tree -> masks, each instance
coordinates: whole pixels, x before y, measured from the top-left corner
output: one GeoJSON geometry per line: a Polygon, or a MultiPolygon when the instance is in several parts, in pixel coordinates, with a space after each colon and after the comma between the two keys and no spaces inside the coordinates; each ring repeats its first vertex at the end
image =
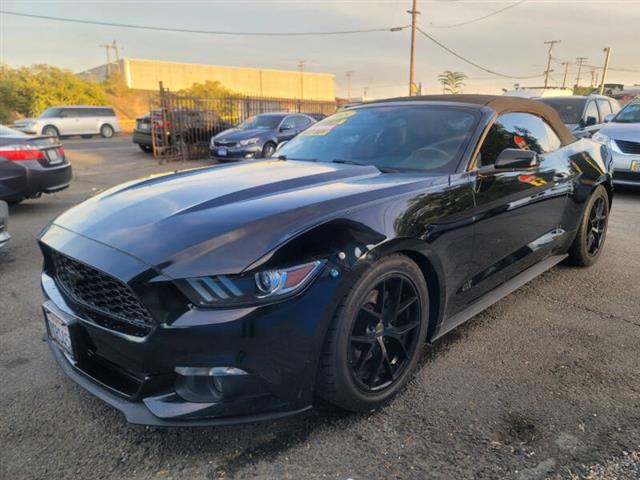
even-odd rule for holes
{"type": "Polygon", "coordinates": [[[37,116],[50,106],[79,104],[84,105],[106,105],[110,103],[103,87],[99,84],[79,78],[70,71],[61,69],[47,65],[35,65],[28,67],[12,68],[6,65],[0,65],[0,122],[6,122],[22,116],[37,116]]]}
{"type": "Polygon", "coordinates": [[[208,80],[203,83],[194,83],[191,87],[178,91],[179,95],[199,97],[226,97],[234,95],[234,92],[226,88],[218,81],[210,81],[208,80]]]}
{"type": "Polygon", "coordinates": [[[438,76],[438,81],[442,84],[443,88],[443,93],[457,94],[462,92],[465,85],[464,81],[467,77],[465,73],[454,71],[446,70],[438,76]]]}

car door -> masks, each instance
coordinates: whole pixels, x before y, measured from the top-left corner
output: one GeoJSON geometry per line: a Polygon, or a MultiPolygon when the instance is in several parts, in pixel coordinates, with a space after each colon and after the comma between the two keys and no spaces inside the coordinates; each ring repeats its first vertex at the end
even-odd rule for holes
{"type": "Polygon", "coordinates": [[[522,112],[513,112],[500,115],[491,127],[483,141],[471,173],[476,206],[475,216],[476,222],[474,237],[474,272],[466,287],[471,301],[489,291],[549,255],[555,246],[559,245],[566,233],[562,228],[562,218],[567,207],[570,184],[570,167],[561,150],[561,142],[551,127],[538,116],[522,112]],[[505,149],[531,150],[537,154],[537,164],[528,168],[496,168],[495,163],[499,156],[505,149]]]}
{"type": "Polygon", "coordinates": [[[54,124],[58,131],[60,135],[71,135],[77,132],[76,118],[74,118],[74,113],[75,109],[69,108],[61,108],[57,116],[57,117],[51,119],[50,123],[54,124]]]}
{"type": "Polygon", "coordinates": [[[278,143],[289,140],[296,136],[297,133],[295,129],[295,115],[289,115],[284,118],[280,124],[278,131],[278,143]]]}

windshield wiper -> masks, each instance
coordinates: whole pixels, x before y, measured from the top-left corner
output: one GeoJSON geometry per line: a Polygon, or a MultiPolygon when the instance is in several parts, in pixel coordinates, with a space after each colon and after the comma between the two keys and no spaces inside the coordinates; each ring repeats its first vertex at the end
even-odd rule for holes
{"type": "Polygon", "coordinates": [[[334,159],[330,162],[335,163],[342,164],[346,164],[362,166],[367,166],[370,164],[364,164],[353,160],[339,159],[334,159]]]}

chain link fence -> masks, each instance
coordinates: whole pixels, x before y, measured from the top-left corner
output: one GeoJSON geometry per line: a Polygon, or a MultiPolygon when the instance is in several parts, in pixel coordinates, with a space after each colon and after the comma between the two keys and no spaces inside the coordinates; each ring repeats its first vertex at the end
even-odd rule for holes
{"type": "Polygon", "coordinates": [[[336,112],[336,103],[323,101],[242,96],[206,97],[186,96],[171,92],[160,84],[159,96],[150,99],[150,110],[151,132],[154,156],[161,162],[166,161],[186,160],[207,157],[211,138],[222,131],[237,125],[248,118],[262,113],[275,112],[303,112],[317,119],[336,112]]]}

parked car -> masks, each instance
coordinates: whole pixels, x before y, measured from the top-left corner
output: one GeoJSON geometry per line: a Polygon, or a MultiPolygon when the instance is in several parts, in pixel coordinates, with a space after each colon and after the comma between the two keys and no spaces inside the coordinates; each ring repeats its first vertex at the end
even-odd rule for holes
{"type": "Polygon", "coordinates": [[[236,161],[245,159],[268,158],[274,153],[279,143],[290,140],[315,123],[315,120],[306,114],[282,112],[283,113],[265,113],[248,118],[237,127],[226,130],[213,137],[210,144],[210,156],[219,161],[236,161]]]}
{"type": "Polygon", "coordinates": [[[412,378],[426,339],[432,342],[564,259],[582,267],[595,263],[603,251],[612,196],[609,151],[590,139],[575,140],[554,110],[537,101],[508,97],[459,95],[441,95],[372,102],[335,114],[311,127],[281,148],[279,160],[257,161],[178,172],[115,187],[76,206],[56,218],[38,237],[45,260],[42,282],[47,339],[54,357],[68,377],[125,414],[129,422],[154,425],[186,425],[223,424],[277,418],[306,411],[318,396],[347,410],[368,411],[386,403],[412,378]]]}
{"type": "Polygon", "coordinates": [[[205,147],[212,137],[223,131],[232,127],[232,125],[213,112],[209,111],[192,109],[181,109],[166,112],[164,120],[161,111],[153,111],[146,115],[137,118],[133,133],[133,143],[137,144],[142,151],[151,152],[153,148],[153,141],[152,137],[154,130],[156,134],[156,146],[162,146],[165,141],[163,132],[166,128],[166,139],[168,146],[177,145],[174,137],[188,145],[205,141],[205,147]]]}
{"type": "Polygon", "coordinates": [[[8,206],[6,202],[0,200],[0,247],[2,247],[9,241],[11,237],[8,231],[8,221],[9,215],[8,206]]]}
{"type": "Polygon", "coordinates": [[[0,199],[12,203],[17,203],[27,198],[37,198],[43,193],[52,193],[68,188],[72,178],[72,167],[65,155],[64,149],[56,138],[47,136],[30,136],[4,126],[0,126],[0,199]]]}
{"type": "Polygon", "coordinates": [[[597,133],[593,136],[594,140],[608,146],[612,152],[614,171],[613,180],[615,184],[640,187],[640,97],[624,107],[618,114],[597,133]]]}
{"type": "Polygon", "coordinates": [[[576,137],[590,137],[600,129],[607,118],[617,113],[620,109],[618,101],[609,97],[598,95],[583,96],[547,97],[538,99],[555,109],[558,113],[565,124],[576,137]]]}
{"type": "Polygon", "coordinates": [[[81,135],[86,136],[98,134],[105,138],[109,138],[122,130],[112,107],[82,106],[61,106],[47,108],[38,118],[20,120],[13,123],[16,129],[24,133],[57,137],[64,136],[81,135]]]}

